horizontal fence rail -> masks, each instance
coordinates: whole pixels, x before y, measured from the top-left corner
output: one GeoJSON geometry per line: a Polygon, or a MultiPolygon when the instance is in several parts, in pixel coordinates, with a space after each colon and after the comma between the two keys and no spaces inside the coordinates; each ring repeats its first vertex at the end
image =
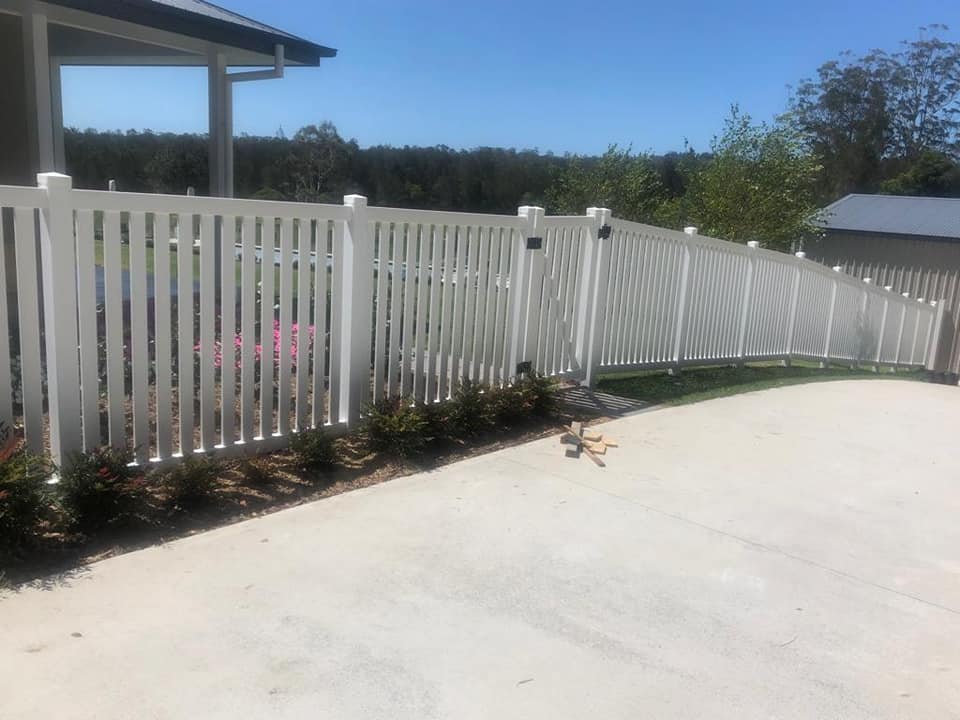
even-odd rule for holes
{"type": "Polygon", "coordinates": [[[74,190],[68,176],[44,174],[37,188],[0,186],[0,367],[0,428],[3,438],[19,433],[29,447],[68,464],[73,454],[105,445],[132,450],[138,462],[164,462],[197,453],[252,453],[283,446],[291,434],[322,426],[336,432],[358,422],[366,403],[397,397],[431,403],[451,397],[463,381],[504,385],[528,367],[550,376],[593,384],[599,372],[795,359],[886,367],[924,367],[936,356],[944,306],[904,297],[796,256],[616,219],[606,209],[590,208],[585,216],[545,216],[542,208],[522,207],[515,216],[368,207],[362,196],[346,196],[343,206],[74,190]]]}

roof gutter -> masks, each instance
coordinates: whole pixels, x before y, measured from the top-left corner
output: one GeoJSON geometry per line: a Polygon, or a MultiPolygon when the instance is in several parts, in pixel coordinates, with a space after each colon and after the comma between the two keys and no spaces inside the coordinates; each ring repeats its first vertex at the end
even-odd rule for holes
{"type": "Polygon", "coordinates": [[[226,78],[230,83],[283,78],[285,69],[285,49],[283,44],[276,44],[274,50],[274,68],[266,70],[251,71],[232,73],[227,73],[226,78]]]}
{"type": "Polygon", "coordinates": [[[281,44],[276,44],[274,50],[274,65],[273,69],[230,73],[225,73],[225,104],[224,111],[227,131],[224,138],[225,146],[224,161],[226,165],[226,172],[227,184],[226,193],[229,198],[234,195],[233,183],[234,162],[233,157],[233,83],[262,80],[279,79],[284,77],[285,65],[285,47],[281,44]]]}

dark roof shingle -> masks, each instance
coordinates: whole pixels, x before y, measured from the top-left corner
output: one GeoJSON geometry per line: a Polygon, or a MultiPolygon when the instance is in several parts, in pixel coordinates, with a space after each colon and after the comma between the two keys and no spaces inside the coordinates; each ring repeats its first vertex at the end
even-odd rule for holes
{"type": "Polygon", "coordinates": [[[318,65],[321,58],[335,56],[338,51],[311,42],[233,12],[203,0],[46,0],[54,4],[184,35],[267,55],[273,55],[275,44],[282,44],[287,58],[292,62],[307,65],[318,65]]]}

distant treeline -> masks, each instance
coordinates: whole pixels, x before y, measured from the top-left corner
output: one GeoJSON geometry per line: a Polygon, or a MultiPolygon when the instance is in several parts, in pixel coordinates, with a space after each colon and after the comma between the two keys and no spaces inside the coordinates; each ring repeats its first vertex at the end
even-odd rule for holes
{"type": "MultiPolygon", "coordinates": [[[[529,150],[493,148],[458,150],[443,146],[425,147],[360,147],[355,140],[344,140],[331,123],[305,127],[291,137],[239,136],[235,141],[235,195],[239,197],[339,203],[345,193],[366,194],[371,204],[427,209],[512,213],[522,204],[543,204],[575,165],[580,169],[600,163],[600,157],[561,156],[529,150]]],[[[183,194],[191,186],[200,194],[206,194],[209,186],[207,135],[160,133],[148,131],[107,132],[67,129],[65,139],[68,168],[76,187],[103,190],[112,178],[123,191],[183,194]]],[[[672,197],[682,195],[685,189],[680,163],[689,163],[689,154],[672,153],[661,156],[633,155],[657,174],[664,192],[672,197]]]]}

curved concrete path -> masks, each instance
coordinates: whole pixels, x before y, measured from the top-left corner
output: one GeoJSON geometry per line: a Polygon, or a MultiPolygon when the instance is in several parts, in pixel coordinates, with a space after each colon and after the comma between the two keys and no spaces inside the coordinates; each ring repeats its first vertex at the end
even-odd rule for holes
{"type": "Polygon", "coordinates": [[[611,451],[607,470],[564,458],[556,439],[540,441],[103,562],[64,586],[24,591],[0,601],[0,718],[204,718],[466,719],[535,718],[887,719],[960,718],[960,389],[876,379],[797,386],[642,414],[606,426],[624,447],[611,451]]]}

